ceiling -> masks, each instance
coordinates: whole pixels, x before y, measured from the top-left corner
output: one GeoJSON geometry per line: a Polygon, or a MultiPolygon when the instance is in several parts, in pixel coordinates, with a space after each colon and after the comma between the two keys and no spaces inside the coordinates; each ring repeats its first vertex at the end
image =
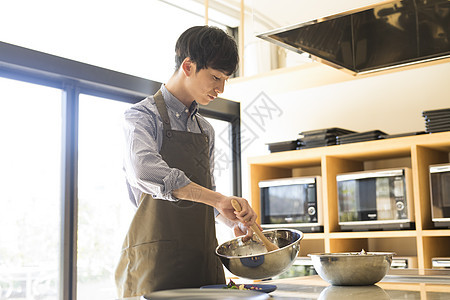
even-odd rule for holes
{"type": "MultiPolygon", "coordinates": [[[[370,5],[381,2],[388,2],[385,0],[348,0],[344,1],[326,0],[244,0],[246,18],[250,17],[268,30],[304,22],[350,10],[370,5]]],[[[241,0],[207,0],[209,8],[209,17],[220,23],[222,22],[231,27],[236,27],[239,25],[240,17],[241,0]]],[[[205,0],[160,0],[169,3],[176,4],[187,10],[195,10],[199,15],[204,15],[204,8],[205,0]]]]}
{"type": "MultiPolygon", "coordinates": [[[[301,11],[307,0],[279,0],[275,2],[271,0],[248,0],[244,1],[245,7],[246,17],[251,17],[254,21],[259,23],[268,29],[273,29],[298,22],[298,11],[301,11]]],[[[241,0],[208,0],[208,15],[211,20],[218,23],[232,27],[237,27],[240,23],[240,16],[241,0]]],[[[159,0],[200,16],[204,16],[204,10],[205,0],[159,0]]]]}

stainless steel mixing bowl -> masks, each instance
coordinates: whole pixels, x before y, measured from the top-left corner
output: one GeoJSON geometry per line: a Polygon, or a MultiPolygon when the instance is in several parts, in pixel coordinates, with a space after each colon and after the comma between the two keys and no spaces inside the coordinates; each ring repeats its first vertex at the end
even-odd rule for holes
{"type": "Polygon", "coordinates": [[[293,263],[300,249],[300,242],[304,234],[300,231],[288,229],[275,229],[262,232],[270,241],[280,248],[269,253],[260,239],[255,235],[249,240],[244,242],[241,237],[235,238],[220,245],[216,248],[216,252],[223,264],[230,272],[237,276],[249,279],[266,279],[280,274],[287,270],[293,263]]]}
{"type": "Polygon", "coordinates": [[[311,258],[315,269],[321,278],[334,285],[342,286],[357,285],[371,285],[383,279],[390,268],[392,262],[392,258],[396,253],[374,252],[356,252],[354,253],[332,253],[308,254],[311,258]]]}

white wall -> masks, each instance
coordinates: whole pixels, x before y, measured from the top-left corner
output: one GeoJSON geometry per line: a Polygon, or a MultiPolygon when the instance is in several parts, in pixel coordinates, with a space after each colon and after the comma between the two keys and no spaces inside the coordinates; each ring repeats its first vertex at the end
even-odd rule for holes
{"type": "Polygon", "coordinates": [[[224,98],[241,101],[243,137],[242,162],[243,172],[243,197],[249,197],[247,157],[269,153],[265,143],[297,139],[300,131],[333,127],[339,127],[362,132],[377,129],[393,134],[425,130],[425,123],[421,113],[425,110],[444,108],[450,108],[450,61],[401,71],[356,78],[315,62],[313,66],[284,73],[274,72],[252,78],[231,80],[225,90],[224,98]],[[263,97],[267,103],[272,103],[273,111],[266,111],[263,106],[263,97]],[[341,77],[335,80],[324,80],[329,77],[327,72],[341,77]],[[259,108],[260,118],[250,114],[259,108]],[[303,80],[309,84],[302,85],[303,80]],[[266,97],[260,93],[265,92],[266,97]]]}

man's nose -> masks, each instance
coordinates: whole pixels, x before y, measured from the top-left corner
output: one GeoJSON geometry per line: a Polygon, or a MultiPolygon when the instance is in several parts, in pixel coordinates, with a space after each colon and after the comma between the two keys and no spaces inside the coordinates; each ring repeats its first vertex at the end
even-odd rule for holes
{"type": "Polygon", "coordinates": [[[215,90],[216,93],[220,94],[224,92],[224,89],[225,81],[222,81],[220,84],[215,90]]]}

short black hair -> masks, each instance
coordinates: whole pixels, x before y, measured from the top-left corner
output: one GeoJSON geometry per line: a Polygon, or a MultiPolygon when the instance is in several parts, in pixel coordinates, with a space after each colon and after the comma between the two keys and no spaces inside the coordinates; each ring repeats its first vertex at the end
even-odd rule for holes
{"type": "Polygon", "coordinates": [[[228,75],[228,76],[235,72],[237,68],[239,59],[237,47],[235,40],[225,32],[217,27],[209,26],[195,26],[188,29],[180,35],[176,43],[175,50],[175,69],[178,70],[185,58],[188,57],[196,64],[198,71],[204,68],[210,68],[218,70],[228,75]]]}

